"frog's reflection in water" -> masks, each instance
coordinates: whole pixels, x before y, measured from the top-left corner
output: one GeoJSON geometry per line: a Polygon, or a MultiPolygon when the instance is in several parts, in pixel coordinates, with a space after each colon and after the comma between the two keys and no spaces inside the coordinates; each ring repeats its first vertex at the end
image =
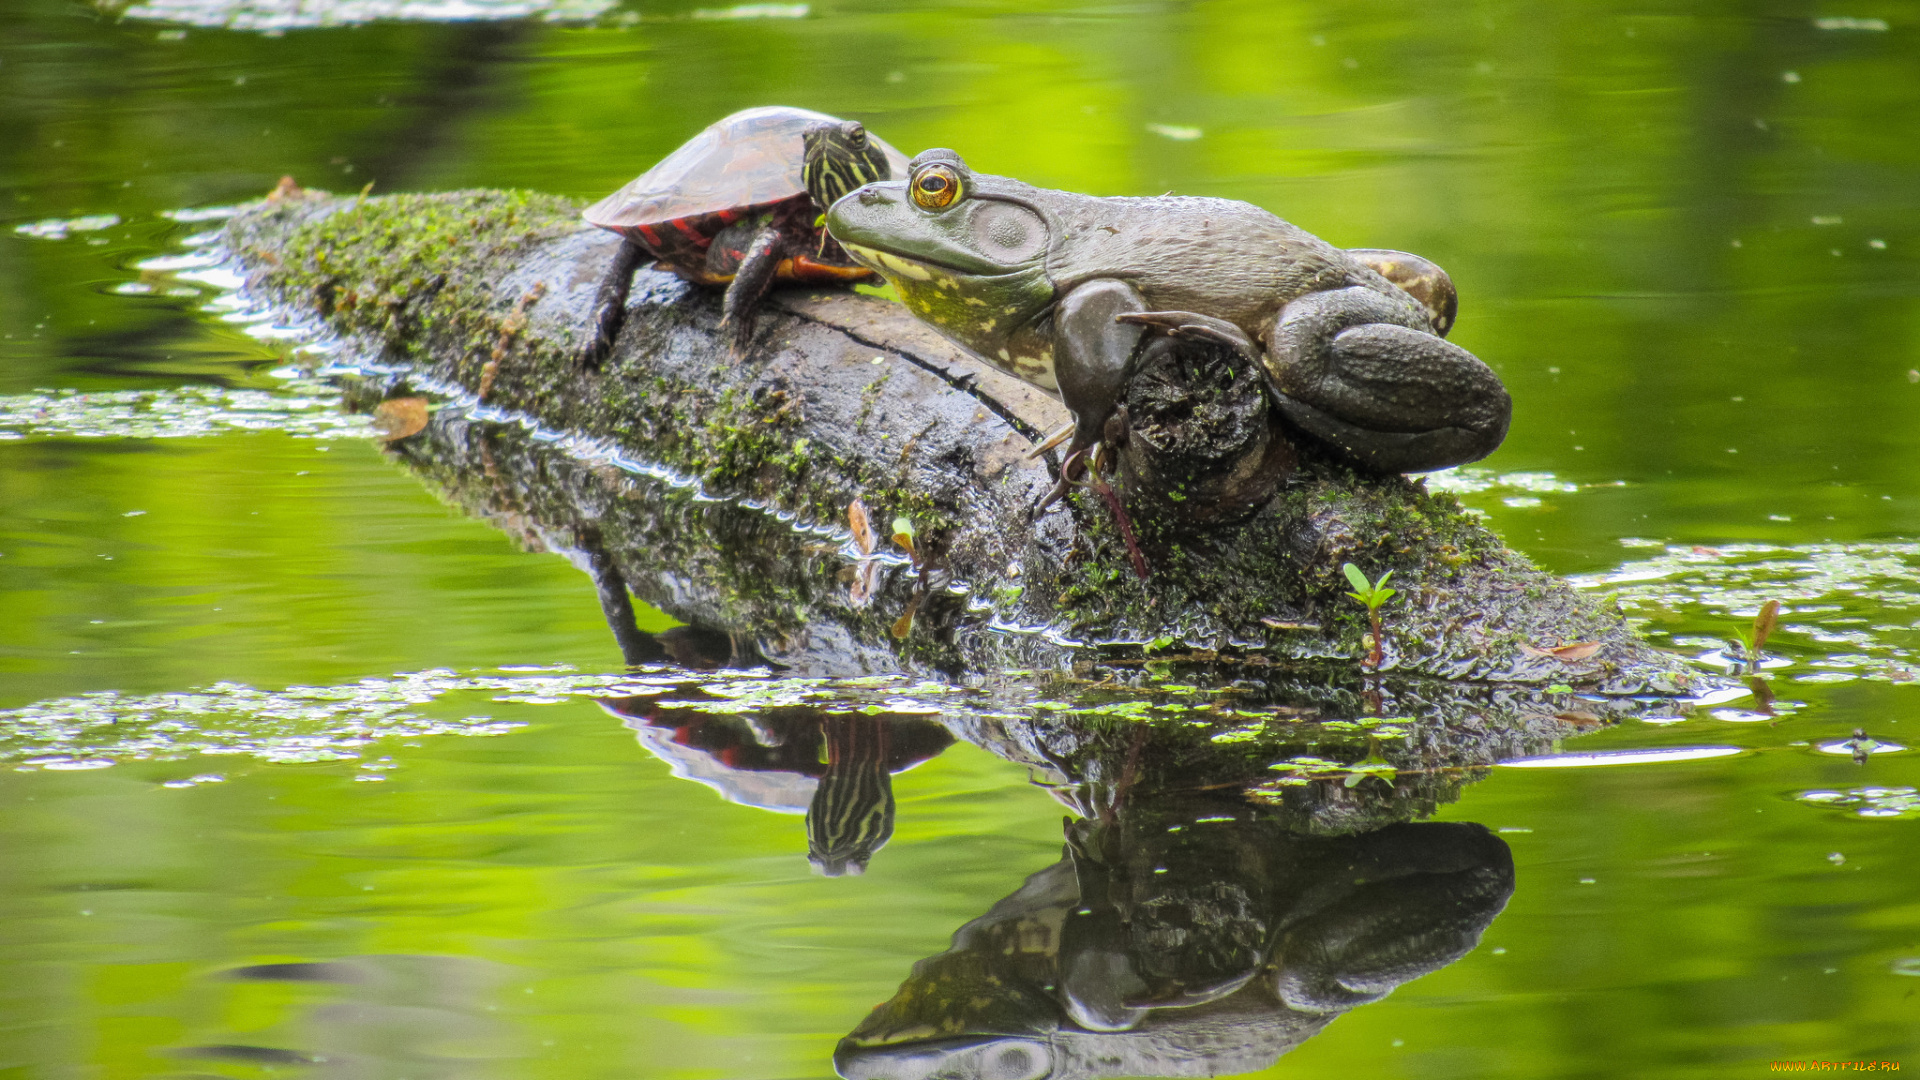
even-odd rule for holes
{"type": "Polygon", "coordinates": [[[1471,950],[1513,891],[1513,866],[1507,845],[1479,824],[1403,823],[1356,835],[1319,837],[1290,833],[1277,810],[1230,797],[1192,795],[1128,801],[1111,813],[1068,823],[1064,856],[955,934],[949,951],[916,963],[906,983],[839,1044],[834,1067],[848,1080],[1025,1080],[1132,1076],[1187,1077],[1226,1075],[1264,1068],[1349,1009],[1380,999],[1401,984],[1454,962],[1471,950]]]}
{"type": "MultiPolygon", "coordinates": [[[[1466,956],[1512,894],[1515,875],[1508,845],[1477,823],[1409,823],[1420,802],[1410,791],[1445,800],[1459,785],[1458,769],[1422,769],[1412,788],[1369,777],[1268,803],[1245,794],[1267,768],[1167,729],[1131,724],[1123,737],[1064,711],[1037,730],[953,720],[972,742],[1037,769],[1069,809],[1062,858],[955,933],[950,950],[917,963],[899,991],[839,1042],[833,1065],[846,1080],[1075,1080],[1125,1076],[1214,1077],[1263,1069],[1347,1011],[1466,956]]],[[[893,833],[891,775],[940,753],[954,740],[947,726],[914,716],[872,716],[800,706],[707,710],[697,701],[636,697],[603,701],[680,777],[708,784],[733,802],[807,815],[810,862],[824,874],[858,873],[893,833]]],[[[667,659],[701,671],[766,663],[747,636],[684,628],[653,636],[635,629],[624,583],[592,544],[583,545],[610,625],[630,665],[667,659]]]]}

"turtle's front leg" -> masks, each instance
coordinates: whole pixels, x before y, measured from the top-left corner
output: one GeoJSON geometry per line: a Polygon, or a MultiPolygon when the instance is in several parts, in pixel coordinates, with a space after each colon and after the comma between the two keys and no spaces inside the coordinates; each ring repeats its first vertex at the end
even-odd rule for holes
{"type": "Polygon", "coordinates": [[[1266,369],[1277,407],[1294,424],[1327,443],[1352,463],[1381,472],[1424,472],[1475,461],[1491,453],[1503,440],[1511,416],[1511,399],[1498,376],[1469,352],[1409,323],[1427,319],[1409,313],[1407,299],[1358,286],[1308,294],[1289,303],[1276,319],[1266,354],[1266,369]]]}
{"type": "Polygon", "coordinates": [[[755,307],[774,280],[781,260],[782,232],[776,227],[768,224],[755,234],[746,250],[723,299],[721,327],[732,331],[731,346],[736,359],[743,353],[751,340],[755,307]]]}
{"type": "Polygon", "coordinates": [[[579,365],[587,371],[598,371],[613,347],[626,316],[625,308],[633,274],[648,254],[640,244],[631,239],[624,239],[597,291],[592,318],[593,335],[578,357],[579,365]]]}

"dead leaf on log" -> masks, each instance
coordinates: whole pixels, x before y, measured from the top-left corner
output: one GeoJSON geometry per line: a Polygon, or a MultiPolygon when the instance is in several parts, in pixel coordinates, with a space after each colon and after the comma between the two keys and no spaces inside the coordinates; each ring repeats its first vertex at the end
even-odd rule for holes
{"type": "Polygon", "coordinates": [[[1581,711],[1570,711],[1556,714],[1556,718],[1579,727],[1592,727],[1604,725],[1607,721],[1603,718],[1592,713],[1581,711]]]}
{"type": "Polygon", "coordinates": [[[1591,657],[1601,649],[1602,642],[1592,641],[1573,643],[1545,649],[1537,648],[1523,643],[1520,647],[1524,653],[1534,656],[1549,657],[1568,663],[1583,661],[1591,657]]]}
{"type": "Polygon", "coordinates": [[[429,414],[427,398],[417,396],[383,401],[375,408],[371,423],[378,437],[383,441],[390,443],[420,433],[427,425],[429,414]]]}
{"type": "Polygon", "coordinates": [[[863,557],[872,556],[877,546],[868,511],[863,501],[856,497],[850,504],[847,511],[849,524],[856,546],[863,557]]]}
{"type": "Polygon", "coordinates": [[[891,635],[895,640],[905,640],[911,632],[914,620],[918,610],[924,598],[924,593],[916,591],[910,600],[904,613],[891,627],[891,635]]]}

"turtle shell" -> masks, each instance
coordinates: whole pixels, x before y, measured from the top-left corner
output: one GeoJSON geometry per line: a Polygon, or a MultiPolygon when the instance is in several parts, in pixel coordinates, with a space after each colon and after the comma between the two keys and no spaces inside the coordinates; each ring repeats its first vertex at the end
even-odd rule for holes
{"type": "MultiPolygon", "coordinates": [[[[690,241],[702,250],[721,228],[750,213],[805,195],[803,133],[812,123],[840,121],[825,114],[793,107],[771,106],[739,111],[707,127],[639,177],[583,212],[586,222],[638,240],[664,259],[690,241]]],[[[896,176],[906,176],[907,157],[870,133],[869,138],[883,150],[896,176]]]]}

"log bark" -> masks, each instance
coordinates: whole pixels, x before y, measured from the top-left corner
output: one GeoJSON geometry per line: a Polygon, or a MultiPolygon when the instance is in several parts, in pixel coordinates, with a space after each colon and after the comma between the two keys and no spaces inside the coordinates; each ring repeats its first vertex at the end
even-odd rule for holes
{"type": "Polygon", "coordinates": [[[920,616],[900,640],[898,613],[840,583],[785,597],[772,572],[761,599],[745,577],[700,590],[710,601],[687,601],[650,571],[629,572],[625,584],[671,614],[716,627],[743,626],[781,604],[804,609],[798,620],[857,642],[863,663],[971,669],[1072,659],[1084,645],[1111,657],[1147,646],[1189,655],[1232,654],[1261,662],[1323,660],[1349,668],[1365,653],[1366,613],[1349,598],[1341,564],[1353,561],[1373,578],[1390,569],[1401,592],[1385,609],[1384,670],[1459,679],[1577,686],[1597,693],[1683,693],[1695,680],[1680,662],[1639,642],[1611,603],[1581,594],[1509,550],[1449,495],[1429,492],[1417,479],[1355,475],[1267,416],[1251,372],[1209,370],[1207,357],[1182,354],[1143,374],[1130,390],[1121,483],[1155,572],[1138,581],[1106,509],[1091,493],[1076,493],[1067,508],[1030,521],[1029,508],[1055,481],[1058,459],[1029,460],[1029,447],[1068,418],[1050,395],[970,360],[895,304],[853,291],[780,289],[762,307],[751,346],[735,359],[718,329],[718,296],[651,269],[636,275],[626,329],[600,372],[582,372],[573,360],[586,335],[594,290],[618,240],[580,223],[573,203],[529,193],[479,191],[346,200],[315,193],[266,203],[231,220],[225,241],[253,293],[343,339],[342,373],[385,395],[424,390],[459,403],[469,418],[520,423],[616,469],[672,477],[803,527],[843,537],[848,504],[861,498],[883,535],[897,515],[912,521],[922,569],[886,562],[920,616]],[[1575,662],[1547,650],[1588,641],[1599,647],[1575,662]]]}

